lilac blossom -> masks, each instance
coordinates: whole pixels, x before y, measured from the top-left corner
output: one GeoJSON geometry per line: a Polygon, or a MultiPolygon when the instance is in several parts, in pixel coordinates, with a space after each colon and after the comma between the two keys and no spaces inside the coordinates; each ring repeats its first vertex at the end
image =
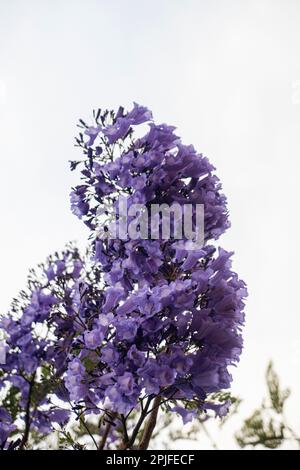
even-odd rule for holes
{"type": "MultiPolygon", "coordinates": [[[[131,373],[140,394],[161,395],[166,398],[173,397],[178,401],[189,399],[198,403],[198,412],[206,412],[205,400],[213,393],[230,387],[231,377],[227,367],[238,362],[242,347],[241,328],[244,322],[243,299],[247,294],[245,285],[231,269],[231,254],[222,249],[217,250],[212,243],[229,227],[226,199],[221,190],[221,185],[210,162],[190,145],[184,145],[175,133],[175,127],[164,124],[154,124],[151,113],[135,103],[134,108],[126,114],[121,107],[117,113],[106,112],[101,115],[101,127],[93,144],[86,142],[82,145],[89,156],[81,169],[83,184],[74,189],[75,194],[82,194],[82,204],[89,204],[89,210],[81,217],[94,234],[94,260],[104,272],[104,279],[107,286],[104,292],[104,312],[112,313],[110,349],[105,349],[113,361],[113,346],[119,358],[119,365],[114,361],[114,373],[124,375],[124,370],[131,373]],[[142,240],[98,239],[96,213],[107,200],[114,199],[121,191],[128,192],[128,203],[158,204],[175,202],[204,204],[205,230],[205,245],[199,250],[190,251],[187,240],[142,240]],[[142,137],[134,138],[135,129],[140,123],[148,124],[149,128],[142,137]],[[95,145],[102,147],[100,158],[96,155],[95,145]],[[119,149],[114,156],[112,147],[119,149]]],[[[110,406],[115,410],[123,406],[120,390],[110,384],[110,406]]],[[[112,361],[106,370],[103,366],[100,376],[111,371],[112,361]]],[[[192,417],[194,413],[186,415],[192,417]]]]}
{"type": "MultiPolygon", "coordinates": [[[[206,157],[196,151],[193,146],[183,144],[172,126],[154,123],[150,110],[135,103],[133,109],[126,113],[121,106],[117,112],[98,111],[91,126],[81,121],[84,130],[76,141],[83,151],[84,161],[71,163],[71,169],[80,168],[82,182],[71,191],[71,211],[90,228],[91,247],[83,258],[73,246],[60,255],[50,257],[38,279],[30,279],[27,291],[6,316],[2,316],[0,325],[6,333],[7,355],[0,381],[1,387],[16,388],[20,404],[17,415],[12,418],[10,409],[0,408],[0,444],[7,447],[18,419],[23,422],[23,437],[28,426],[46,434],[55,425],[64,425],[73,413],[102,413],[104,421],[118,420],[124,427],[124,418],[134,412],[141,412],[142,423],[146,416],[145,411],[157,399],[163,401],[168,409],[179,414],[185,423],[197,417],[204,419],[209,409],[222,418],[227,411],[231,402],[213,398],[231,386],[230,366],[237,364],[243,347],[241,330],[244,323],[244,302],[247,292],[245,284],[232,269],[232,253],[216,247],[215,241],[229,228],[226,200],[214,168],[206,157]],[[128,203],[159,204],[204,204],[205,244],[200,250],[191,250],[187,239],[113,239],[101,240],[97,233],[97,216],[104,213],[107,201],[115,205],[117,195],[128,194],[128,203]],[[65,404],[62,408],[50,406],[49,395],[54,396],[65,404]],[[140,124],[145,133],[136,137],[134,132],[140,124]],[[42,384],[51,381],[51,392],[42,384]],[[24,412],[29,405],[30,419],[24,412]]],[[[113,430],[107,442],[113,441],[113,430]]],[[[22,440],[19,448],[27,444],[22,440]]]]}

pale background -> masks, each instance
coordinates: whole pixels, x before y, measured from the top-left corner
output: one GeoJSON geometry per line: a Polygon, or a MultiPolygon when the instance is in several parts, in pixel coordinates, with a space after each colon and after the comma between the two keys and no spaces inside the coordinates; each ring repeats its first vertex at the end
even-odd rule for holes
{"type": "MultiPolygon", "coordinates": [[[[150,0],[60,0],[36,1],[0,0],[0,84],[1,232],[0,309],[5,312],[11,299],[23,286],[28,268],[45,259],[49,252],[62,248],[69,239],[84,240],[88,232],[69,210],[68,192],[79,178],[68,171],[68,160],[79,157],[78,150],[72,147],[78,117],[89,119],[93,107],[131,106],[133,100],[152,109],[156,120],[176,125],[185,143],[192,143],[214,163],[229,201],[232,229],[219,241],[225,248],[236,251],[234,267],[249,285],[244,352],[239,366],[234,372],[233,391],[244,399],[240,415],[217,440],[222,448],[236,447],[231,433],[260,401],[264,392],[264,373],[268,360],[272,357],[284,384],[290,385],[293,391],[287,415],[300,433],[299,389],[300,343],[299,278],[299,213],[300,49],[300,2],[296,0],[150,0]]],[[[201,435],[196,447],[210,447],[207,439],[201,435]]]]}

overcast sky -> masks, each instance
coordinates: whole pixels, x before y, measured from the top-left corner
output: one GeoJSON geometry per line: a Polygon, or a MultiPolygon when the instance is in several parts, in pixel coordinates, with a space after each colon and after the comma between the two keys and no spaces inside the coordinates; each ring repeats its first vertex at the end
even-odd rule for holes
{"type": "MultiPolygon", "coordinates": [[[[184,143],[192,143],[215,164],[229,203],[232,227],[219,243],[227,249],[235,251],[234,267],[249,286],[244,352],[239,366],[234,372],[233,391],[244,399],[240,417],[245,417],[261,400],[264,391],[264,373],[268,360],[272,357],[284,384],[293,389],[288,415],[300,433],[299,391],[300,387],[300,370],[299,243],[300,59],[300,2],[296,0],[84,0],[50,0],[36,1],[0,0],[0,83],[1,233],[0,310],[6,311],[12,297],[23,287],[28,269],[44,259],[50,252],[62,248],[68,240],[84,240],[87,235],[82,223],[70,213],[68,194],[78,179],[69,172],[68,160],[77,158],[79,154],[72,144],[78,117],[89,119],[93,107],[131,106],[133,100],[152,109],[156,120],[176,125],[184,143]]],[[[222,437],[222,447],[231,447],[235,444],[229,433],[222,437]]],[[[199,446],[209,446],[203,437],[199,446]]]]}

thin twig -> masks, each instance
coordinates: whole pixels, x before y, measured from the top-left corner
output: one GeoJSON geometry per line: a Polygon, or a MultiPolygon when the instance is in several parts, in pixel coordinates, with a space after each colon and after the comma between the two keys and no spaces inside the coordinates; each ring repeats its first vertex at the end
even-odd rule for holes
{"type": "Polygon", "coordinates": [[[83,418],[81,416],[79,419],[81,424],[82,424],[91,438],[97,450],[98,450],[98,445],[94,437],[89,428],[86,424],[83,418]]]}

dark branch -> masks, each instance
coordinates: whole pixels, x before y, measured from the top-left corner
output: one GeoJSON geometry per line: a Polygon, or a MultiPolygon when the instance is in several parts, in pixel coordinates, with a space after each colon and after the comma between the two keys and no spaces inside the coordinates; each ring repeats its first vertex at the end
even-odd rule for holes
{"type": "Polygon", "coordinates": [[[148,420],[146,424],[142,438],[139,447],[140,450],[147,450],[154,430],[156,425],[158,412],[160,405],[161,401],[161,397],[157,396],[154,401],[153,407],[148,420]]]}

